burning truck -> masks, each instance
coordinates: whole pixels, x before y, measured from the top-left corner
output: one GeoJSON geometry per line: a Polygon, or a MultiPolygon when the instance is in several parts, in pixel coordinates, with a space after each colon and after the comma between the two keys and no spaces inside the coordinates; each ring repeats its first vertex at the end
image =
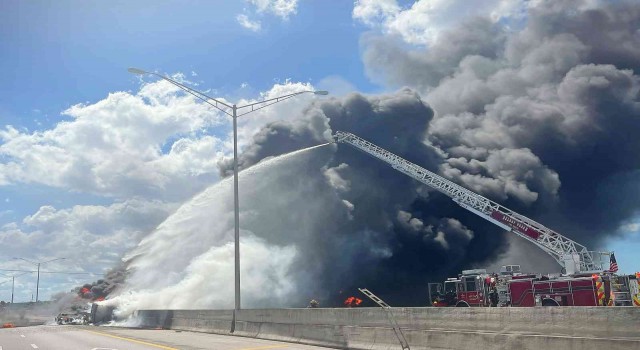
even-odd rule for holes
{"type": "Polygon", "coordinates": [[[105,323],[113,320],[113,315],[114,307],[110,306],[100,305],[100,302],[106,300],[110,294],[117,290],[122,285],[123,285],[127,275],[127,267],[124,263],[105,273],[104,277],[92,283],[85,284],[81,287],[76,287],[74,291],[78,298],[87,302],[90,306],[86,313],[86,323],[98,324],[105,323]]]}

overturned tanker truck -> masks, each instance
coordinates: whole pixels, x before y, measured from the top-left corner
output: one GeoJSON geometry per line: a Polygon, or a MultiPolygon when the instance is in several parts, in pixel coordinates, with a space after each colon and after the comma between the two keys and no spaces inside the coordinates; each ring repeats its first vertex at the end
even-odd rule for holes
{"type": "Polygon", "coordinates": [[[433,173],[351,133],[338,131],[334,136],[335,142],[348,144],[389,164],[396,170],[431,187],[449,197],[460,206],[504,229],[517,235],[531,242],[554,258],[562,268],[559,274],[549,275],[522,273],[519,265],[503,266],[499,273],[487,273],[485,269],[465,270],[457,277],[448,279],[443,283],[429,283],[429,303],[434,306],[482,307],[513,306],[640,306],[640,272],[633,275],[617,275],[617,266],[613,252],[588,251],[586,247],[552,230],[537,222],[433,173]]]}

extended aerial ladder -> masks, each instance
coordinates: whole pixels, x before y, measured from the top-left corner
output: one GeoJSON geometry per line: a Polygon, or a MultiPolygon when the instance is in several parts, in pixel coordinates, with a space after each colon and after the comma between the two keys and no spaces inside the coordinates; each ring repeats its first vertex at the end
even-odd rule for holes
{"type": "Polygon", "coordinates": [[[446,195],[459,205],[464,208],[506,230],[512,232],[534,244],[553,257],[561,266],[564,274],[570,275],[606,272],[605,264],[609,262],[610,252],[602,252],[588,251],[586,247],[556,232],[533,220],[517,213],[434,173],[357,136],[348,132],[337,131],[333,139],[339,143],[346,143],[379,159],[389,164],[395,169],[413,178],[446,195]]]}

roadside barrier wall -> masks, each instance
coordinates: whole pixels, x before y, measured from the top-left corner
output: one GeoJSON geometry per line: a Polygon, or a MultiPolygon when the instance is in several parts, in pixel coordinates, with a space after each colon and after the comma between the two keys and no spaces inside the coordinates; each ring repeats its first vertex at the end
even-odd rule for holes
{"type": "MultiPolygon", "coordinates": [[[[535,349],[546,348],[590,350],[640,349],[640,308],[626,307],[553,307],[521,308],[428,308],[392,308],[391,312],[412,349],[535,349]]],[[[390,323],[387,312],[380,308],[345,308],[337,309],[320,308],[316,309],[253,309],[239,310],[236,314],[236,329],[231,333],[233,310],[139,310],[137,316],[142,327],[197,331],[221,334],[229,334],[339,348],[360,349],[401,349],[400,343],[390,323]]]]}

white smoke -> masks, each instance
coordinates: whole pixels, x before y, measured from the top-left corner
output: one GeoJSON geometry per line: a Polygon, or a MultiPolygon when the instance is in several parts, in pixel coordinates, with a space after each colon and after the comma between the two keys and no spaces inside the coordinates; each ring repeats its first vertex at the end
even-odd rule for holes
{"type": "MultiPolygon", "coordinates": [[[[129,315],[135,310],[155,308],[232,308],[234,300],[234,253],[233,178],[229,177],[204,191],[185,204],[139,244],[129,255],[131,275],[117,297],[106,301],[106,305],[116,305],[120,316],[129,315]]],[[[241,241],[241,271],[243,307],[269,306],[273,307],[290,305],[290,299],[305,298],[294,295],[307,282],[314,271],[298,269],[300,259],[309,258],[300,256],[300,251],[308,250],[304,246],[310,240],[308,227],[315,224],[312,214],[318,210],[316,201],[310,201],[304,193],[315,195],[330,188],[321,171],[322,166],[330,157],[317,156],[316,152],[331,155],[326,147],[316,150],[312,148],[269,159],[240,172],[241,241]],[[305,156],[313,152],[313,157],[305,156]],[[311,164],[319,159],[319,164],[311,164]],[[298,215],[305,212],[311,215],[298,215]]]]}

